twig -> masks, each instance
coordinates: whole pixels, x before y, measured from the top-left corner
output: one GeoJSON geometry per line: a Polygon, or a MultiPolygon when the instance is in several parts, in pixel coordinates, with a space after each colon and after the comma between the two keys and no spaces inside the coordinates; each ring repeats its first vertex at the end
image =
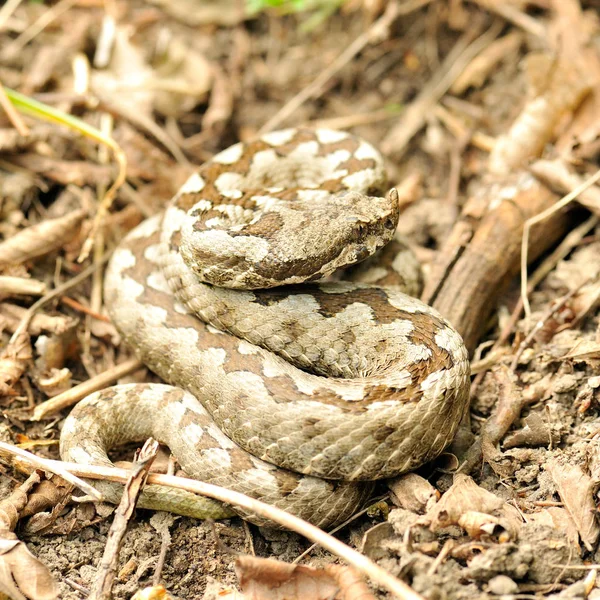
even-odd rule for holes
{"type": "Polygon", "coordinates": [[[47,416],[55,413],[74,404],[86,396],[115,382],[117,380],[145,366],[137,359],[133,358],[115,366],[108,370],[38,405],[35,409],[31,418],[32,421],[38,421],[47,416]]]}
{"type": "Polygon", "coordinates": [[[528,275],[527,271],[528,257],[529,236],[530,228],[546,219],[566,206],[574,200],[579,194],[593,185],[600,180],[600,169],[591,176],[585,180],[578,186],[550,207],[539,214],[532,217],[525,222],[524,227],[521,248],[521,296],[526,319],[531,319],[531,309],[528,297],[528,275]]]}
{"type": "Polygon", "coordinates": [[[526,397],[517,391],[513,379],[514,375],[505,367],[501,367],[496,371],[492,373],[496,380],[499,388],[498,395],[498,401],[492,415],[486,421],[482,431],[466,453],[463,463],[459,467],[458,472],[468,474],[476,467],[483,458],[487,460],[496,472],[498,468],[491,461],[501,454],[494,448],[497,444],[520,415],[524,407],[536,400],[526,397]]]}
{"type": "Polygon", "coordinates": [[[8,0],[4,6],[0,10],[0,30],[2,30],[7,22],[23,0],[8,0]]]}
{"type": "MultiPolygon", "coordinates": [[[[167,512],[162,511],[155,513],[154,518],[151,522],[161,537],[161,546],[154,573],[152,580],[152,586],[159,586],[168,550],[171,544],[172,538],[169,528],[175,522],[175,516],[167,512]]],[[[176,461],[172,453],[169,458],[166,474],[171,475],[175,474],[176,461]]],[[[247,525],[246,521],[243,522],[247,525]]]]}
{"type": "Polygon", "coordinates": [[[69,470],[64,468],[64,464],[59,461],[53,460],[45,459],[22,449],[7,443],[0,441],[0,453],[11,456],[16,456],[22,459],[35,468],[42,469],[56,474],[80,489],[86,494],[99,501],[102,501],[102,496],[93,486],[73,475],[69,470]]]}
{"type": "Polygon", "coordinates": [[[63,296],[60,298],[61,304],[62,303],[77,311],[90,316],[95,319],[103,322],[110,323],[110,318],[105,315],[93,310],[89,307],[68,296],[63,296]]]}
{"type": "Polygon", "coordinates": [[[102,94],[100,90],[93,90],[100,102],[100,108],[110,113],[118,116],[130,121],[135,126],[145,131],[152,136],[163,145],[172,155],[179,164],[188,166],[190,163],[181,149],[168,133],[153,120],[145,116],[140,112],[130,109],[121,103],[117,103],[113,102],[108,94],[102,94]]]}
{"type": "Polygon", "coordinates": [[[427,84],[401,117],[399,123],[390,130],[380,145],[384,154],[402,153],[409,142],[425,123],[427,116],[439,100],[443,96],[469,63],[485,48],[495,39],[501,30],[501,23],[496,23],[472,42],[473,32],[471,28],[460,38],[427,84]]]}
{"type": "Polygon", "coordinates": [[[542,24],[540,20],[532,17],[521,11],[516,7],[506,2],[498,2],[495,0],[471,0],[483,8],[495,13],[519,27],[525,31],[545,41],[548,39],[548,35],[547,28],[542,24]]]}
{"type": "Polygon", "coordinates": [[[543,328],[547,321],[555,315],[558,311],[562,309],[565,305],[582,287],[590,282],[593,278],[588,278],[575,288],[566,294],[543,315],[531,329],[526,337],[521,343],[511,363],[511,370],[515,371],[518,365],[519,360],[524,352],[529,346],[538,332],[543,328]]]}
{"type": "Polygon", "coordinates": [[[41,478],[38,472],[34,471],[28,476],[27,480],[20,485],[7,496],[0,501],[0,532],[10,531],[14,531],[18,521],[27,503],[29,494],[34,486],[40,483],[41,478]]]}
{"type": "Polygon", "coordinates": [[[21,277],[4,276],[0,275],[0,292],[3,296],[10,295],[26,295],[39,296],[46,293],[46,286],[44,282],[34,279],[28,279],[21,277]]]}
{"type": "MultiPolygon", "coordinates": [[[[560,260],[564,259],[589,231],[597,225],[599,218],[594,215],[571,231],[567,235],[549,256],[545,258],[529,279],[528,286],[528,293],[532,292],[543,279],[547,276],[560,260]]],[[[522,297],[519,297],[510,317],[494,343],[488,355],[476,365],[471,364],[471,372],[476,375],[471,388],[471,395],[473,396],[487,370],[498,361],[491,359],[507,341],[521,315],[523,308],[522,297]]]]}
{"type": "Polygon", "coordinates": [[[592,215],[584,222],[569,232],[555,249],[543,261],[537,268],[529,279],[528,288],[529,295],[546,277],[556,266],[559,262],[565,258],[598,223],[599,219],[596,215],[592,215]]]}
{"type": "Polygon", "coordinates": [[[18,37],[3,49],[2,53],[2,57],[7,58],[13,57],[19,52],[32,40],[40,33],[53,21],[73,6],[77,0],[61,0],[59,3],[50,8],[45,12],[29,27],[18,37]]]}
{"type": "MultiPolygon", "coordinates": [[[[76,286],[82,282],[96,270],[98,265],[92,265],[73,278],[59,286],[38,300],[28,308],[26,312],[10,340],[8,344],[13,344],[27,328],[32,318],[35,314],[37,310],[50,301],[57,297],[62,295],[68,290],[76,286]]],[[[104,263],[109,259],[111,252],[104,257],[104,263]]]]}
{"type": "Polygon", "coordinates": [[[445,107],[439,104],[433,110],[434,116],[441,121],[444,126],[457,138],[461,138],[467,134],[470,135],[469,143],[479,149],[489,152],[493,149],[495,142],[495,138],[480,131],[475,131],[469,132],[468,128],[451,112],[445,107]]]}
{"type": "Polygon", "coordinates": [[[259,131],[259,135],[274,129],[297,110],[302,104],[311,98],[318,98],[322,92],[323,87],[331,77],[341,69],[371,42],[382,37],[399,14],[398,2],[390,2],[382,16],[369,27],[369,29],[356,38],[337,59],[332,62],[330,66],[320,73],[316,79],[287,102],[259,131]]]}
{"type": "MultiPolygon", "coordinates": [[[[217,486],[194,480],[166,475],[149,474],[147,484],[163,485],[196,493],[241,508],[273,521],[286,528],[294,531],[315,542],[361,571],[373,581],[402,600],[423,600],[423,597],[410,588],[407,584],[396,578],[363,555],[315,526],[278,508],[251,498],[241,493],[217,486]]],[[[102,467],[55,461],[46,461],[50,463],[57,462],[66,470],[83,477],[115,481],[125,484],[129,475],[127,470],[114,467],[102,467]]]]}
{"type": "Polygon", "coordinates": [[[427,577],[433,577],[438,568],[456,546],[456,542],[452,539],[448,539],[444,544],[441,550],[434,560],[430,566],[427,571],[427,577]]]}
{"type": "Polygon", "coordinates": [[[97,578],[89,596],[88,600],[109,600],[116,572],[120,547],[129,521],[135,508],[137,500],[142,489],[149,471],[158,451],[159,443],[149,438],[135,460],[131,474],[126,484],[121,501],[115,513],[115,517],[110,528],[103,556],[98,569],[97,578]]]}
{"type": "Polygon", "coordinates": [[[28,136],[30,132],[29,129],[22,119],[5,93],[3,85],[0,82],[0,105],[4,110],[8,118],[20,135],[24,137],[28,136]]]}

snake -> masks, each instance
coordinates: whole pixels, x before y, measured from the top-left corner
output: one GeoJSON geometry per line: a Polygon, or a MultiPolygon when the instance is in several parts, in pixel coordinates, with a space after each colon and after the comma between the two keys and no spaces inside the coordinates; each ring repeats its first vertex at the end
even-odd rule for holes
{"type": "MultiPolygon", "coordinates": [[[[386,194],[385,164],[380,152],[360,137],[338,130],[290,128],[232,145],[198,168],[161,213],[143,221],[118,244],[105,273],[104,300],[113,324],[142,362],[166,383],[121,384],[95,393],[80,402],[67,417],[61,430],[60,451],[62,459],[83,464],[111,465],[107,452],[116,445],[153,437],[168,446],[186,476],[234,490],[284,509],[322,528],[344,522],[368,500],[376,481],[411,471],[438,456],[452,440],[469,403],[469,358],[461,337],[439,313],[410,294],[415,271],[395,235],[400,213],[398,193],[393,188],[386,194]],[[397,280],[376,260],[387,253],[392,265],[408,265],[408,273],[397,280]]],[[[155,485],[146,485],[137,505],[200,518],[238,515],[256,524],[265,524],[265,518],[200,496],[155,485]]],[[[109,481],[93,483],[111,503],[119,500],[123,488],[109,481]]]]}

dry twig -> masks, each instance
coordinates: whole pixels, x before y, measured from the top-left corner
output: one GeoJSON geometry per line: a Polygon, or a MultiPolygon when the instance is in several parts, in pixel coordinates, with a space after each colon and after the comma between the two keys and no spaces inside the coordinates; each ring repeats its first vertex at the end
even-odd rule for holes
{"type": "Polygon", "coordinates": [[[528,297],[528,277],[527,272],[529,245],[529,239],[531,228],[537,224],[542,222],[558,212],[576,199],[579,194],[589,188],[600,180],[600,169],[569,193],[547,209],[534,216],[527,219],[524,224],[521,248],[521,295],[526,319],[531,319],[531,309],[528,297]]]}
{"type": "Polygon", "coordinates": [[[64,468],[60,461],[45,459],[7,443],[0,441],[0,453],[10,457],[15,456],[36,468],[48,471],[56,474],[80,489],[87,495],[99,501],[102,500],[101,494],[92,486],[78,477],[72,474],[72,472],[64,468]]]}
{"type": "Polygon", "coordinates": [[[10,121],[21,136],[25,137],[29,135],[30,131],[8,98],[1,82],[0,83],[0,105],[4,110],[10,121]]]}
{"type": "Polygon", "coordinates": [[[159,443],[151,439],[145,443],[135,460],[132,472],[126,483],[122,499],[115,513],[115,517],[109,532],[103,556],[98,569],[97,578],[89,596],[89,600],[109,600],[117,566],[120,547],[129,521],[135,508],[137,499],[142,489],[153,461],[158,451],[159,443]]]}

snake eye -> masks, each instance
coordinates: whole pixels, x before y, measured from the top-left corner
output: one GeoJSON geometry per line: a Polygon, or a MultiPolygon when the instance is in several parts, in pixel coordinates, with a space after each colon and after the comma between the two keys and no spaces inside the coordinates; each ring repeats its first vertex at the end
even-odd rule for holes
{"type": "Polygon", "coordinates": [[[394,228],[394,224],[391,218],[387,218],[384,223],[384,227],[389,230],[395,229],[394,228]]]}

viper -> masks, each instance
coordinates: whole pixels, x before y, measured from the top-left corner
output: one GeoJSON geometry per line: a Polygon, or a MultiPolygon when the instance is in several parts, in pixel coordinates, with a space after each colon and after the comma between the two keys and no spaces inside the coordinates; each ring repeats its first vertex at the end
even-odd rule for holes
{"type": "MultiPolygon", "coordinates": [[[[369,495],[374,481],[412,470],[439,455],[452,439],[468,404],[469,368],[467,352],[459,335],[437,311],[400,290],[398,281],[372,258],[356,266],[383,247],[392,269],[405,265],[404,288],[412,289],[416,271],[407,252],[392,241],[400,214],[396,190],[385,193],[384,159],[369,143],[348,133],[330,130],[286,129],[229,147],[204,164],[181,188],[163,214],[146,220],[129,234],[115,250],[105,277],[105,304],[122,337],[142,361],[168,384],[119,385],[86,398],[69,414],[61,432],[62,459],[89,464],[110,464],[106,450],[119,443],[153,437],[168,445],[187,476],[234,489],[287,510],[324,528],[349,517],[369,495]]],[[[147,486],[138,505],[199,517],[229,516],[231,511],[210,500],[155,486],[147,486]]],[[[113,502],[120,497],[120,487],[108,482],[94,483],[113,502]]],[[[261,524],[264,520],[242,511],[242,517],[261,524]]]]}

